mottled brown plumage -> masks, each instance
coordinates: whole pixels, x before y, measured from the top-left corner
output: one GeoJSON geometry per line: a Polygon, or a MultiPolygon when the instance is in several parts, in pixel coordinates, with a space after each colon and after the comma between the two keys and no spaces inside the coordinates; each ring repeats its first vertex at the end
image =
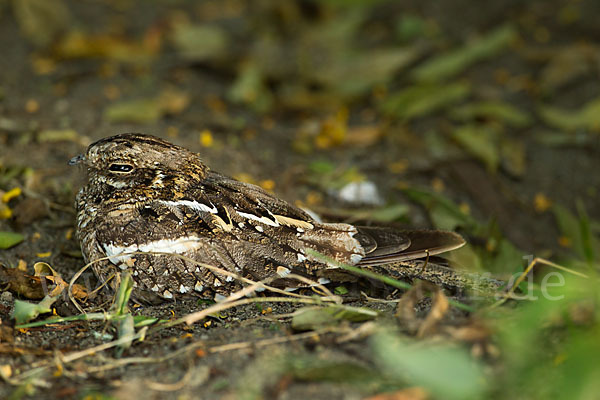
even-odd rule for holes
{"type": "Polygon", "coordinates": [[[340,262],[361,266],[377,266],[436,254],[462,246],[462,237],[450,232],[426,231],[401,232],[393,229],[356,227],[348,224],[318,222],[302,210],[253,185],[240,182],[212,171],[202,162],[198,154],[155,137],[141,134],[122,134],[100,140],[89,146],[85,154],[73,158],[70,163],[83,165],[87,173],[87,183],[77,195],[77,233],[85,260],[89,262],[108,256],[108,260],[93,263],[92,268],[102,282],[122,269],[130,269],[134,279],[134,294],[138,299],[152,301],[190,294],[223,296],[238,288],[241,284],[224,274],[212,272],[194,263],[168,255],[146,254],[129,254],[133,252],[163,252],[180,254],[202,263],[219,267],[254,280],[275,276],[283,278],[291,272],[324,279],[333,268],[311,257],[306,249],[312,249],[340,262]]]}

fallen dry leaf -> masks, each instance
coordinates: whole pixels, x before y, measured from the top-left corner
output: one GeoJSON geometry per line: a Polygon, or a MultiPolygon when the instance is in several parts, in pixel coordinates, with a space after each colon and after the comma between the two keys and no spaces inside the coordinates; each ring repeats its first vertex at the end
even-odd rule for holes
{"type": "Polygon", "coordinates": [[[347,131],[345,140],[345,144],[352,146],[369,146],[379,141],[384,134],[384,130],[381,126],[373,124],[374,125],[366,125],[350,127],[347,131]]]}
{"type": "Polygon", "coordinates": [[[427,316],[419,328],[417,333],[417,337],[422,338],[431,335],[437,331],[439,322],[444,318],[449,308],[449,304],[447,298],[439,287],[436,288],[432,306],[427,316]]]}
{"type": "Polygon", "coordinates": [[[150,34],[146,35],[146,40],[140,41],[133,41],[125,38],[107,34],[102,34],[92,35],[76,31],[72,31],[63,37],[56,45],[54,49],[54,53],[57,57],[69,59],[86,58],[104,58],[122,62],[141,63],[150,61],[160,50],[161,40],[157,40],[154,35],[150,34]]]}
{"type": "Polygon", "coordinates": [[[385,393],[378,394],[364,399],[365,400],[425,400],[430,398],[427,392],[423,388],[419,387],[412,387],[397,391],[385,393]]]}
{"type": "MultiPolygon", "coordinates": [[[[0,285],[10,291],[29,299],[42,299],[47,293],[51,296],[56,296],[62,293],[68,287],[68,283],[59,276],[46,275],[32,276],[17,268],[7,268],[0,264],[0,285]]],[[[73,295],[80,299],[87,297],[87,291],[83,285],[75,284],[72,291],[73,295]]],[[[41,265],[47,263],[37,263],[39,271],[43,269],[41,265]]]]}
{"type": "Polygon", "coordinates": [[[418,302],[425,297],[423,286],[423,282],[419,281],[406,293],[402,297],[398,303],[395,316],[399,319],[401,325],[405,326],[408,331],[412,333],[416,332],[420,324],[420,322],[416,315],[415,309],[418,302]]]}

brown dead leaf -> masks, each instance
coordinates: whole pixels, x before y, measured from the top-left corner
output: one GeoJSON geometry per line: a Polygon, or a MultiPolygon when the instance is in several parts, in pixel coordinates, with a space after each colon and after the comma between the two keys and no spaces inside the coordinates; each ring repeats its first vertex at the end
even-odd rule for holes
{"type": "Polygon", "coordinates": [[[107,34],[102,34],[92,35],[76,31],[72,31],[61,39],[56,45],[54,49],[54,53],[57,57],[69,59],[86,58],[104,58],[123,62],[142,63],[150,61],[160,50],[161,42],[155,34],[147,35],[146,40],[138,41],[133,41],[125,38],[107,34]]]}
{"type": "MultiPolygon", "coordinates": [[[[36,264],[36,275],[32,276],[17,268],[7,268],[0,264],[0,285],[10,291],[29,299],[42,299],[47,294],[51,296],[58,296],[68,287],[68,283],[63,280],[48,264],[41,262],[36,264]],[[56,275],[43,275],[51,271],[56,275]]],[[[82,299],[87,297],[87,292],[84,286],[75,283],[72,293],[76,298],[82,299]]]]}
{"type": "Polygon", "coordinates": [[[446,335],[447,335],[453,340],[465,343],[471,346],[471,356],[480,358],[486,356],[486,357],[497,358],[500,354],[500,350],[491,342],[492,331],[482,320],[474,318],[469,320],[469,322],[461,326],[445,326],[443,330],[446,335]]]}
{"type": "Polygon", "coordinates": [[[466,325],[461,326],[457,327],[449,326],[445,328],[445,332],[449,333],[452,338],[459,341],[464,342],[479,342],[488,340],[491,336],[492,332],[489,327],[485,325],[482,321],[477,319],[473,319],[466,325]]]}
{"type": "Polygon", "coordinates": [[[592,74],[600,62],[600,57],[598,57],[598,48],[588,43],[571,43],[566,46],[558,49],[554,49],[550,61],[541,72],[540,81],[542,88],[549,92],[557,90],[571,82],[588,74],[592,74]]]}
{"type": "Polygon", "coordinates": [[[446,314],[449,308],[449,304],[448,300],[440,288],[422,281],[418,281],[408,292],[404,294],[397,305],[396,316],[404,327],[410,332],[421,338],[429,336],[438,331],[438,324],[446,314]],[[420,302],[428,296],[430,291],[434,293],[432,304],[426,317],[423,319],[418,318],[416,311],[420,302]]]}
{"type": "Polygon", "coordinates": [[[349,127],[347,126],[349,114],[347,108],[342,108],[333,116],[331,116],[322,122],[319,133],[314,139],[314,143],[317,148],[325,149],[340,145],[344,142],[349,127]]]}
{"type": "Polygon", "coordinates": [[[441,321],[446,314],[449,308],[448,300],[440,288],[436,288],[432,306],[427,316],[419,328],[417,334],[418,339],[431,335],[437,331],[439,322],[441,321]]]}
{"type": "Polygon", "coordinates": [[[161,108],[165,114],[180,114],[188,105],[190,101],[190,95],[186,92],[174,89],[167,89],[161,93],[158,99],[161,108]]]}
{"type": "Polygon", "coordinates": [[[14,293],[16,293],[29,299],[42,299],[44,296],[44,290],[41,283],[41,278],[25,274],[23,271],[15,268],[8,268],[0,265],[0,284],[8,290],[14,293]]]}
{"type": "Polygon", "coordinates": [[[0,343],[0,354],[5,355],[3,354],[14,356],[26,355],[43,356],[48,356],[53,354],[53,351],[46,350],[38,347],[33,347],[17,346],[6,343],[0,343]]]}
{"type": "Polygon", "coordinates": [[[381,393],[376,395],[365,398],[365,400],[425,400],[430,398],[430,397],[426,390],[420,387],[412,387],[397,391],[385,393],[381,393]]]}
{"type": "Polygon", "coordinates": [[[406,293],[402,297],[398,303],[395,315],[403,326],[405,326],[408,331],[412,333],[416,332],[420,324],[420,320],[416,317],[416,306],[419,301],[425,297],[424,288],[424,282],[419,281],[406,293]]]}
{"type": "Polygon", "coordinates": [[[13,343],[14,341],[14,331],[13,327],[3,323],[0,320],[0,342],[3,343],[13,343]]]}
{"type": "Polygon", "coordinates": [[[352,146],[369,146],[375,143],[380,140],[383,135],[384,131],[381,126],[372,124],[374,125],[366,125],[350,127],[347,131],[345,140],[345,144],[352,146]]]}

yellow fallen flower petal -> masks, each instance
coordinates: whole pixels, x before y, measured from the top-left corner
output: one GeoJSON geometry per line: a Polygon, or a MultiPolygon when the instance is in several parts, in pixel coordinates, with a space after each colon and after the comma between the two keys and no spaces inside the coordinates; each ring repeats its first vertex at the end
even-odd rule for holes
{"type": "Polygon", "coordinates": [[[21,189],[22,188],[16,187],[3,194],[1,199],[3,203],[7,203],[12,199],[18,196],[22,193],[21,189]]]}
{"type": "Polygon", "coordinates": [[[200,144],[204,147],[212,147],[214,143],[214,141],[212,133],[208,130],[204,130],[199,134],[200,144]]]}
{"type": "Polygon", "coordinates": [[[1,203],[0,205],[0,219],[8,219],[12,217],[12,211],[9,207],[3,206],[1,203]]]}

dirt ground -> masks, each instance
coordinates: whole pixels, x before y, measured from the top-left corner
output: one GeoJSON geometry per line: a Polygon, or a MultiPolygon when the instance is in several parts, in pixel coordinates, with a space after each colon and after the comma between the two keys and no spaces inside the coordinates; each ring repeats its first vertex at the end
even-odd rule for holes
{"type": "MultiPolygon", "coordinates": [[[[523,256],[534,255],[569,262],[581,254],[564,221],[587,215],[591,232],[599,233],[600,156],[597,109],[599,54],[598,50],[600,3],[592,1],[512,1],[480,2],[460,0],[424,3],[416,1],[343,2],[209,1],[49,1],[52,11],[34,0],[0,4],[0,195],[20,187],[21,194],[4,202],[11,213],[0,220],[0,230],[24,234],[24,241],[0,252],[0,263],[9,268],[46,261],[68,281],[84,264],[74,234],[74,197],[83,180],[79,170],[66,163],[96,139],[122,132],[140,132],[157,135],[200,153],[212,169],[262,186],[288,200],[307,206],[328,219],[406,227],[457,229],[472,245],[453,259],[464,268],[505,278],[524,268],[523,256]],[[400,92],[418,78],[411,78],[427,61],[457,49],[465,49],[499,27],[510,25],[513,37],[504,47],[470,52],[471,62],[446,61],[425,88],[437,94],[426,98],[400,92]],[[357,179],[374,183],[379,193],[376,203],[340,200],[340,188],[357,179]],[[512,108],[501,112],[469,111],[465,106],[501,101],[512,108]],[[383,104],[397,93],[405,96],[398,107],[383,104]],[[454,85],[467,91],[444,101],[454,85]],[[412,188],[434,194],[424,201],[412,188]],[[472,127],[488,139],[472,140],[472,127]],[[423,108],[408,115],[406,110],[417,103],[423,108]]],[[[116,339],[115,326],[99,321],[80,321],[14,330],[11,343],[0,351],[0,366],[5,366],[0,398],[197,398],[358,399],[443,398],[426,392],[403,392],[408,397],[375,397],[384,392],[400,393],[404,385],[384,377],[368,375],[384,368],[374,353],[374,332],[383,329],[414,336],[395,316],[396,302],[403,292],[389,287],[368,292],[382,301],[362,297],[368,282],[346,294],[345,304],[381,311],[376,322],[343,322],[306,331],[292,329],[289,314],[302,305],[277,302],[251,304],[233,308],[189,326],[181,325],[152,331],[116,357],[114,347],[66,363],[60,358],[116,339]],[[47,369],[25,380],[15,378],[41,365],[47,369]]],[[[157,306],[133,307],[133,314],[172,320],[208,306],[191,300],[157,306]]],[[[1,325],[14,326],[11,314],[16,294],[5,291],[0,298],[1,325]]],[[[444,327],[473,326],[473,317],[453,308],[445,317],[444,327]]],[[[482,355],[488,373],[503,368],[497,358],[482,355]]],[[[56,314],[66,316],[78,313],[70,304],[58,302],[56,314]]],[[[488,388],[493,398],[504,398],[498,381],[488,388]]],[[[450,297],[471,304],[468,294],[448,291],[450,297]]],[[[420,301],[418,317],[427,315],[429,300],[420,301]]],[[[473,340],[463,346],[473,351],[473,340]]]]}

